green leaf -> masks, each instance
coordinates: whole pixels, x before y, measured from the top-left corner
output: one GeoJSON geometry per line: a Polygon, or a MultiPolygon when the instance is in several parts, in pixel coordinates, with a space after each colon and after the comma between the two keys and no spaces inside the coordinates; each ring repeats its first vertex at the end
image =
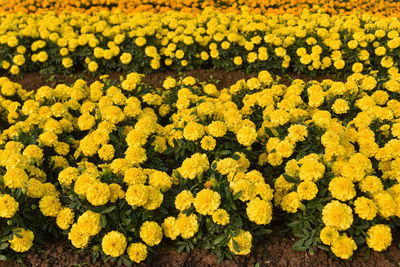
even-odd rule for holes
{"type": "Polygon", "coordinates": [[[283,176],[286,181],[290,183],[295,183],[298,181],[296,179],[284,173],[283,176]]]}
{"type": "Polygon", "coordinates": [[[6,261],[7,259],[8,258],[4,255],[0,255],[0,261],[6,261]]]}
{"type": "Polygon", "coordinates": [[[0,250],[2,250],[6,249],[9,245],[9,243],[2,243],[0,246],[0,250]]]}
{"type": "Polygon", "coordinates": [[[233,239],[232,238],[233,247],[235,251],[240,252],[240,247],[238,243],[233,239]]]}
{"type": "Polygon", "coordinates": [[[107,222],[106,217],[103,215],[101,215],[99,224],[100,226],[100,227],[104,228],[106,226],[107,222]]]}
{"type": "Polygon", "coordinates": [[[299,221],[294,221],[289,223],[288,222],[287,226],[292,228],[299,224],[301,222],[299,221]]]}
{"type": "Polygon", "coordinates": [[[179,247],[177,251],[179,255],[185,248],[185,246],[183,245],[179,247]]]}
{"type": "Polygon", "coordinates": [[[256,236],[266,235],[272,233],[272,230],[270,229],[261,229],[255,232],[254,233],[255,237],[256,236]]]}
{"type": "Polygon", "coordinates": [[[235,154],[231,156],[233,159],[238,160],[240,159],[240,155],[236,154],[235,154]]]}
{"type": "Polygon", "coordinates": [[[109,134],[110,140],[115,143],[119,143],[119,142],[118,138],[114,135],[113,134],[109,134]]]}
{"type": "Polygon", "coordinates": [[[109,207],[101,212],[102,214],[106,214],[116,209],[116,206],[112,206],[110,207],[109,207]]]}
{"type": "Polygon", "coordinates": [[[241,191],[237,192],[237,193],[233,195],[233,200],[236,200],[240,198],[242,194],[242,191],[241,191]]]}
{"type": "Polygon", "coordinates": [[[298,240],[294,243],[293,248],[296,251],[304,251],[307,249],[303,246],[304,242],[304,239],[299,239],[301,240],[298,240]]]}
{"type": "Polygon", "coordinates": [[[365,252],[365,254],[364,259],[367,260],[370,258],[371,254],[371,249],[367,249],[365,252]]]}
{"type": "Polygon", "coordinates": [[[222,234],[218,236],[217,236],[214,241],[213,244],[216,245],[220,243],[226,238],[226,234],[222,234]]]}

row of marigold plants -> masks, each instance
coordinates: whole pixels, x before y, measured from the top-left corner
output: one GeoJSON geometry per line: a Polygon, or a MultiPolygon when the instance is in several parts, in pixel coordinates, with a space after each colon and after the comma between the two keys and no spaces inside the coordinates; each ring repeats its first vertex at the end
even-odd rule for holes
{"type": "Polygon", "coordinates": [[[279,219],[287,235],[297,238],[293,249],[312,251],[316,248],[327,250],[333,257],[349,259],[357,249],[364,251],[383,251],[391,245],[393,232],[398,231],[400,211],[400,73],[385,75],[353,73],[343,82],[329,80],[305,82],[297,79],[285,86],[264,70],[257,77],[240,81],[226,89],[218,90],[214,84],[201,82],[190,76],[182,79],[166,78],[161,88],[154,88],[142,83],[143,74],[131,73],[119,82],[111,83],[106,76],[89,85],[81,79],[70,85],[60,84],[53,88],[44,86],[29,92],[7,78],[0,78],[0,99],[1,119],[9,125],[0,134],[0,249],[2,259],[18,257],[36,244],[42,244],[55,239],[68,240],[77,249],[91,251],[94,260],[113,261],[127,265],[150,259],[162,244],[170,243],[181,251],[199,247],[213,250],[220,259],[249,254],[255,243],[268,237],[273,216],[279,219]]]}
{"type": "Polygon", "coordinates": [[[298,16],[288,14],[264,16],[252,13],[245,7],[239,14],[222,12],[207,8],[199,14],[188,14],[174,11],[160,14],[143,13],[127,14],[105,11],[90,15],[77,13],[11,14],[0,15],[0,61],[2,69],[14,75],[29,72],[40,71],[44,73],[65,73],[80,71],[105,74],[114,71],[148,73],[170,69],[179,71],[213,67],[217,69],[255,71],[264,69],[279,73],[287,72],[311,75],[334,74],[343,76],[351,72],[368,73],[372,70],[378,70],[382,72],[395,71],[400,61],[399,51],[400,43],[399,31],[400,22],[396,17],[380,18],[366,14],[340,15],[331,15],[318,11],[305,10],[298,16]]]}
{"type": "Polygon", "coordinates": [[[174,1],[168,0],[148,0],[144,1],[134,0],[86,0],[82,1],[72,0],[59,1],[53,0],[18,0],[12,1],[0,0],[0,12],[9,13],[41,13],[49,11],[61,12],[65,11],[92,14],[104,10],[110,11],[121,10],[125,13],[148,12],[166,12],[172,10],[190,13],[198,13],[203,9],[207,7],[213,7],[224,12],[238,12],[241,7],[248,6],[252,12],[263,14],[281,14],[288,13],[296,15],[300,14],[304,8],[320,8],[326,12],[332,14],[351,14],[357,12],[373,14],[380,16],[397,16],[400,9],[400,3],[396,0],[358,0],[354,1],[346,0],[337,1],[329,0],[245,0],[178,0],[174,1]]]}

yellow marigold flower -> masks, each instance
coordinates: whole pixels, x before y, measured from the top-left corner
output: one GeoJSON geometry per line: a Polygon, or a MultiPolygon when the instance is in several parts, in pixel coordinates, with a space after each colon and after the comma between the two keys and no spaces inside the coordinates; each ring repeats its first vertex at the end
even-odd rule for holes
{"type": "Polygon", "coordinates": [[[386,48],[382,46],[378,46],[380,47],[375,48],[375,54],[379,56],[382,56],[386,54],[386,48]]]}
{"type": "Polygon", "coordinates": [[[176,81],[175,79],[171,77],[167,77],[164,81],[163,83],[163,87],[167,90],[168,90],[176,86],[176,81]]]}
{"type": "Polygon", "coordinates": [[[389,94],[385,91],[381,90],[376,90],[371,96],[376,103],[378,105],[384,106],[386,102],[387,102],[389,98],[389,94]]]}
{"type": "Polygon", "coordinates": [[[78,219],[77,222],[78,227],[79,225],[79,231],[83,232],[85,235],[92,236],[98,234],[101,229],[100,224],[100,218],[101,214],[93,212],[89,210],[88,210],[82,214],[78,219]]]}
{"type": "Polygon", "coordinates": [[[214,223],[221,225],[223,225],[223,226],[228,224],[230,220],[230,218],[229,214],[226,210],[222,209],[218,209],[212,213],[212,218],[214,223]]]}
{"type": "Polygon", "coordinates": [[[71,58],[67,57],[66,57],[62,59],[62,65],[66,68],[71,68],[73,65],[73,60],[71,58]]]}
{"type": "Polygon", "coordinates": [[[246,212],[251,222],[252,221],[256,223],[256,224],[263,225],[267,224],[271,221],[272,217],[272,206],[270,202],[256,197],[248,202],[247,205],[246,212]]]}
{"type": "Polygon", "coordinates": [[[125,197],[125,193],[122,189],[120,185],[113,183],[109,185],[110,195],[110,201],[111,203],[115,203],[118,199],[123,199],[125,197]]]}
{"type": "Polygon", "coordinates": [[[373,194],[378,193],[383,191],[383,185],[380,178],[379,178],[375,176],[367,176],[362,180],[360,181],[358,185],[361,191],[365,193],[369,192],[369,193],[373,194]]]}
{"type": "Polygon", "coordinates": [[[12,189],[17,188],[21,188],[25,187],[28,180],[28,177],[26,173],[23,169],[19,168],[13,168],[7,170],[3,177],[4,185],[12,189]]]}
{"type": "Polygon", "coordinates": [[[88,64],[88,70],[91,72],[96,72],[98,68],[98,66],[97,62],[93,61],[89,61],[91,62],[88,64]]]}
{"type": "Polygon", "coordinates": [[[327,226],[323,228],[320,233],[320,238],[323,244],[327,245],[331,245],[333,241],[335,241],[338,237],[339,239],[339,233],[335,228],[328,226],[327,226]]]}
{"type": "Polygon", "coordinates": [[[67,230],[71,225],[74,221],[74,213],[72,209],[67,207],[61,209],[57,216],[56,221],[57,225],[63,230],[67,230]]]}
{"type": "Polygon", "coordinates": [[[44,192],[44,188],[42,182],[41,182],[38,180],[33,178],[28,180],[27,187],[26,195],[29,197],[34,198],[40,198],[43,196],[44,192]]]}
{"type": "Polygon", "coordinates": [[[201,138],[204,134],[204,126],[200,124],[193,121],[190,121],[185,127],[183,131],[183,135],[187,140],[191,141],[195,141],[201,138]]]}
{"type": "Polygon", "coordinates": [[[288,130],[288,139],[292,142],[304,141],[308,135],[307,127],[303,125],[297,124],[290,126],[288,130]]]}
{"type": "Polygon", "coordinates": [[[294,213],[297,212],[298,208],[300,207],[301,203],[299,196],[297,192],[292,192],[284,196],[280,204],[281,208],[285,211],[290,213],[294,213]]]}
{"type": "Polygon", "coordinates": [[[177,210],[178,209],[180,211],[186,210],[186,209],[190,208],[194,200],[193,194],[189,191],[187,190],[183,190],[176,196],[174,204],[177,210]]]}
{"type": "Polygon", "coordinates": [[[153,172],[149,174],[149,185],[150,185],[164,192],[168,191],[172,186],[172,183],[171,178],[167,173],[160,171],[153,171],[153,172]]]}
{"type": "Polygon", "coordinates": [[[25,63],[25,59],[24,55],[18,54],[13,57],[13,61],[17,66],[21,66],[25,63]]]}
{"type": "Polygon", "coordinates": [[[216,141],[213,137],[209,136],[204,136],[201,141],[201,145],[202,149],[209,151],[215,150],[214,149],[216,145],[216,141]]]}
{"type": "Polygon", "coordinates": [[[302,164],[300,168],[299,174],[299,178],[304,181],[316,181],[323,177],[323,176],[325,172],[325,166],[321,163],[314,159],[307,159],[300,163],[302,164]]]}
{"type": "Polygon", "coordinates": [[[98,152],[100,159],[102,159],[104,161],[109,161],[113,159],[115,151],[113,145],[109,144],[106,144],[101,147],[98,152]]]}
{"type": "Polygon", "coordinates": [[[79,170],[77,168],[71,167],[67,167],[69,168],[66,168],[59,173],[58,180],[59,181],[61,185],[68,187],[72,184],[72,182],[76,180],[78,178],[79,174],[79,170]]]}
{"type": "Polygon", "coordinates": [[[86,233],[82,231],[82,228],[75,223],[76,224],[73,224],[68,235],[68,239],[71,240],[72,245],[77,248],[85,248],[88,244],[90,236],[86,233]]]}
{"type": "Polygon", "coordinates": [[[23,229],[24,228],[14,228],[12,232],[12,237],[9,241],[11,249],[17,252],[25,252],[27,251],[32,247],[34,239],[34,234],[32,231],[23,229]]]}
{"type": "Polygon", "coordinates": [[[194,208],[195,206],[197,212],[203,215],[212,215],[212,214],[219,206],[221,201],[221,197],[218,192],[213,191],[209,189],[204,189],[197,193],[195,200],[194,198],[194,208]]]}
{"type": "Polygon", "coordinates": [[[124,182],[129,185],[138,184],[144,184],[147,180],[147,176],[143,171],[141,168],[129,168],[131,169],[127,169],[124,174],[124,182]]]}
{"type": "Polygon", "coordinates": [[[187,239],[192,237],[197,233],[199,226],[198,219],[196,215],[194,213],[188,216],[187,216],[182,213],[180,213],[176,222],[177,224],[178,230],[182,237],[182,238],[187,239]]]}
{"type": "Polygon", "coordinates": [[[329,190],[333,197],[339,200],[343,201],[347,201],[354,198],[356,195],[356,191],[354,187],[354,185],[352,181],[346,178],[342,177],[335,177],[330,181],[329,186],[329,190]]]}
{"type": "Polygon", "coordinates": [[[12,218],[15,214],[17,211],[19,207],[19,203],[11,196],[9,194],[5,194],[1,196],[0,197],[0,217],[5,218],[12,218]]]}
{"type": "Polygon", "coordinates": [[[39,206],[41,211],[43,215],[52,217],[56,217],[60,211],[62,207],[62,205],[57,196],[49,195],[48,196],[41,197],[43,198],[39,201],[39,206]]]}
{"type": "Polygon", "coordinates": [[[80,130],[83,131],[92,129],[92,128],[95,124],[95,118],[91,115],[88,113],[86,113],[82,115],[78,118],[78,125],[80,130]]]}
{"type": "Polygon", "coordinates": [[[363,64],[359,62],[357,62],[353,64],[352,67],[352,71],[356,73],[358,73],[362,72],[363,68],[363,64]]]}
{"type": "Polygon", "coordinates": [[[233,61],[235,65],[239,66],[242,65],[243,61],[242,57],[238,56],[237,56],[235,57],[234,57],[233,61]]]}
{"type": "Polygon", "coordinates": [[[86,193],[86,197],[89,203],[95,206],[100,206],[105,204],[109,201],[110,197],[110,191],[108,185],[108,184],[97,181],[95,182],[94,182],[89,185],[86,193]]]}
{"type": "Polygon", "coordinates": [[[345,61],[341,59],[337,60],[334,62],[334,67],[338,70],[339,70],[343,69],[345,65],[345,61]]]}
{"type": "Polygon", "coordinates": [[[182,177],[186,179],[194,179],[202,174],[209,169],[209,162],[206,154],[194,153],[191,157],[184,160],[181,167],[177,169],[177,170],[182,177]]]}
{"type": "Polygon", "coordinates": [[[8,69],[10,66],[11,65],[9,61],[3,60],[2,59],[1,66],[3,69],[8,69]]]}
{"type": "Polygon", "coordinates": [[[322,213],[322,220],[326,226],[330,226],[341,231],[347,230],[352,225],[353,221],[352,209],[348,205],[341,203],[336,200],[334,200],[330,202],[323,208],[322,213]]]}
{"type": "Polygon", "coordinates": [[[140,243],[133,243],[129,245],[127,249],[127,253],[130,259],[136,263],[139,263],[147,258],[147,246],[142,243],[138,242],[140,243]]]}
{"type": "Polygon", "coordinates": [[[231,237],[229,243],[228,241],[228,246],[231,252],[232,252],[237,255],[246,255],[250,253],[252,245],[252,236],[250,232],[248,231],[240,230],[239,234],[235,237],[231,237]]]}
{"type": "Polygon", "coordinates": [[[112,257],[118,257],[124,254],[127,244],[126,237],[121,233],[117,231],[111,231],[104,236],[101,243],[103,251],[106,255],[108,255],[112,257]]]}
{"type": "Polygon", "coordinates": [[[146,151],[144,148],[135,146],[129,146],[127,150],[125,152],[125,158],[128,162],[130,165],[134,165],[142,163],[146,161],[147,160],[147,156],[146,151]]]}
{"type": "Polygon", "coordinates": [[[337,114],[345,114],[349,110],[349,106],[347,101],[343,99],[337,99],[332,106],[332,110],[337,114]]]}
{"type": "Polygon", "coordinates": [[[42,145],[51,147],[56,145],[58,141],[58,138],[56,134],[52,132],[48,131],[46,131],[39,135],[39,144],[42,145]]]}
{"type": "Polygon", "coordinates": [[[345,234],[343,234],[333,241],[331,245],[332,252],[338,257],[342,259],[348,259],[353,255],[353,251],[357,250],[357,246],[353,239],[349,237],[345,234]]]}
{"type": "Polygon", "coordinates": [[[208,84],[203,87],[203,90],[206,94],[217,97],[219,93],[218,90],[214,84],[208,84]]]}
{"type": "Polygon", "coordinates": [[[163,235],[162,229],[156,222],[152,221],[145,221],[140,228],[140,237],[148,246],[152,246],[157,245],[161,242],[163,235]]]}
{"type": "Polygon", "coordinates": [[[237,139],[239,143],[245,146],[250,146],[253,144],[257,137],[257,133],[255,128],[254,127],[244,126],[240,128],[236,135],[237,139]]]}
{"type": "Polygon", "coordinates": [[[378,224],[373,226],[367,231],[367,235],[368,235],[366,239],[368,247],[369,247],[379,252],[385,250],[391,245],[392,239],[391,228],[387,225],[382,224],[378,224]]]}
{"type": "Polygon", "coordinates": [[[387,218],[396,215],[397,205],[395,201],[391,195],[386,191],[383,192],[379,193],[373,195],[373,199],[377,207],[378,211],[378,212],[382,217],[387,218]]]}
{"type": "Polygon", "coordinates": [[[148,210],[152,210],[156,209],[161,206],[164,196],[160,191],[160,190],[150,185],[151,186],[148,186],[149,193],[148,197],[148,201],[143,205],[144,208],[148,210]]]}
{"type": "Polygon", "coordinates": [[[391,128],[391,132],[393,136],[400,139],[400,123],[394,123],[391,128]]]}
{"type": "Polygon", "coordinates": [[[300,200],[311,200],[315,198],[318,192],[318,188],[316,184],[314,182],[310,181],[304,181],[299,184],[297,188],[297,192],[299,196],[300,200]]]}
{"type": "Polygon", "coordinates": [[[149,194],[148,186],[141,184],[133,184],[128,187],[128,188],[126,192],[125,198],[128,204],[134,207],[138,206],[142,206],[148,202],[149,194]]]}
{"type": "Polygon", "coordinates": [[[223,122],[219,121],[213,121],[212,123],[207,126],[207,130],[209,134],[215,137],[222,137],[226,134],[227,130],[227,128],[225,124],[223,122]]]}
{"type": "Polygon", "coordinates": [[[12,65],[10,69],[10,73],[14,75],[16,75],[20,73],[20,68],[16,65],[12,65]]]}
{"type": "MultiPolygon", "coordinates": [[[[87,173],[83,173],[77,178],[74,186],[74,190],[76,194],[81,195],[86,195],[89,185],[96,181],[96,176],[93,174],[87,173]]],[[[72,174],[75,175],[75,174],[76,173],[72,174]]]]}
{"type": "Polygon", "coordinates": [[[276,152],[279,157],[283,158],[287,158],[291,156],[293,154],[294,144],[288,141],[288,140],[284,140],[280,142],[279,142],[276,147],[276,152]]]}
{"type": "Polygon", "coordinates": [[[354,210],[357,215],[361,218],[367,220],[371,220],[375,218],[377,213],[377,208],[375,204],[372,200],[365,197],[358,197],[354,202],[354,210]]]}
{"type": "Polygon", "coordinates": [[[120,56],[120,60],[122,64],[127,64],[131,63],[132,59],[132,55],[129,53],[126,52],[124,53],[120,56]]]}
{"type": "Polygon", "coordinates": [[[164,235],[172,240],[175,240],[179,235],[180,234],[179,231],[178,226],[177,228],[176,218],[170,216],[170,217],[165,218],[164,221],[161,226],[163,230],[164,235]]]}

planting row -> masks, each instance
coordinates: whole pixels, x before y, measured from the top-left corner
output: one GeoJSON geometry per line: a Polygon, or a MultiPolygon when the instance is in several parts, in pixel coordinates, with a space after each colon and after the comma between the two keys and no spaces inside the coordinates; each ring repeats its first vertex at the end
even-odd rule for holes
{"type": "Polygon", "coordinates": [[[189,70],[203,68],[213,68],[231,70],[238,69],[252,71],[263,69],[272,70],[277,73],[290,72],[312,75],[323,75],[331,73],[344,76],[352,72],[368,73],[372,70],[396,72],[400,59],[399,53],[400,39],[399,35],[400,21],[396,18],[380,18],[367,15],[330,15],[306,10],[299,16],[286,14],[264,16],[251,13],[245,8],[239,14],[224,13],[208,8],[198,14],[191,14],[176,12],[169,12],[161,14],[144,13],[126,14],[104,11],[91,15],[65,13],[58,15],[54,13],[36,14],[9,14],[0,16],[0,60],[2,69],[15,75],[26,72],[40,71],[46,73],[54,73],[78,71],[87,71],[95,73],[105,73],[115,71],[148,73],[167,69],[180,70],[189,70]]]}
{"type": "Polygon", "coordinates": [[[348,260],[356,249],[383,251],[392,243],[392,232],[398,229],[400,210],[400,102],[400,74],[393,74],[385,78],[354,73],[344,82],[325,80],[321,82],[294,80],[289,87],[281,84],[266,71],[261,71],[255,79],[241,80],[229,88],[218,91],[213,84],[199,83],[193,76],[178,80],[167,78],[161,88],[151,88],[141,82],[143,75],[131,72],[121,83],[113,84],[105,77],[89,86],[81,79],[70,85],[61,84],[53,88],[45,86],[34,92],[28,92],[6,78],[0,78],[2,119],[10,126],[1,132],[0,169],[0,220],[2,257],[11,258],[53,238],[68,239],[76,249],[92,250],[93,259],[112,260],[127,265],[149,259],[161,244],[170,243],[180,251],[200,247],[213,250],[221,260],[234,254],[249,254],[254,243],[267,237],[272,218],[284,227],[285,235],[297,238],[294,249],[312,251],[314,246],[331,252],[332,256],[348,260]]]}
{"type": "Polygon", "coordinates": [[[370,1],[364,0],[351,1],[347,0],[343,1],[322,0],[318,1],[312,0],[252,0],[248,1],[238,0],[209,0],[205,1],[185,0],[179,0],[175,1],[167,0],[149,0],[143,1],[133,0],[87,0],[83,1],[71,0],[60,1],[50,0],[46,1],[30,0],[18,0],[12,1],[0,0],[0,12],[15,13],[21,12],[30,13],[41,13],[51,10],[59,12],[66,11],[74,11],[92,14],[102,10],[122,10],[126,13],[141,12],[145,11],[154,12],[165,12],[171,10],[187,12],[198,12],[206,7],[215,7],[222,11],[231,12],[236,12],[241,7],[245,5],[249,6],[252,12],[266,14],[272,13],[281,14],[286,13],[299,14],[302,9],[314,7],[321,8],[326,12],[333,14],[341,13],[348,14],[359,12],[389,16],[398,16],[400,8],[400,2],[391,0],[374,0],[370,1]]]}

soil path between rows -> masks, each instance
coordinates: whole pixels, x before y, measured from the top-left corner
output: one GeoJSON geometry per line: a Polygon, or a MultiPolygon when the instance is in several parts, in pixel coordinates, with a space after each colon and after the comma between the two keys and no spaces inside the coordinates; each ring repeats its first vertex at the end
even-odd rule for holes
{"type": "MultiPolygon", "coordinates": [[[[154,87],[161,87],[166,77],[172,77],[177,78],[181,77],[192,76],[196,78],[200,81],[215,84],[218,89],[228,88],[242,78],[246,80],[257,76],[258,73],[247,73],[240,71],[212,70],[201,69],[201,70],[186,71],[182,72],[172,71],[167,71],[158,73],[148,74],[143,78],[143,82],[154,87]]],[[[12,81],[20,83],[25,90],[35,90],[43,86],[47,86],[54,87],[58,84],[64,83],[67,84],[73,84],[78,79],[84,79],[89,84],[90,84],[99,79],[101,75],[93,75],[89,73],[83,73],[83,72],[64,75],[62,74],[55,74],[25,73],[22,77],[14,76],[4,72],[0,72],[0,76],[6,76],[12,81]]],[[[320,81],[327,79],[338,80],[332,75],[320,76],[313,78],[307,76],[295,74],[289,74],[281,78],[280,82],[287,85],[290,85],[292,79],[302,79],[305,81],[315,80],[320,81]]],[[[126,74],[118,72],[113,72],[108,74],[111,81],[119,81],[121,76],[125,78],[126,74]]]]}

